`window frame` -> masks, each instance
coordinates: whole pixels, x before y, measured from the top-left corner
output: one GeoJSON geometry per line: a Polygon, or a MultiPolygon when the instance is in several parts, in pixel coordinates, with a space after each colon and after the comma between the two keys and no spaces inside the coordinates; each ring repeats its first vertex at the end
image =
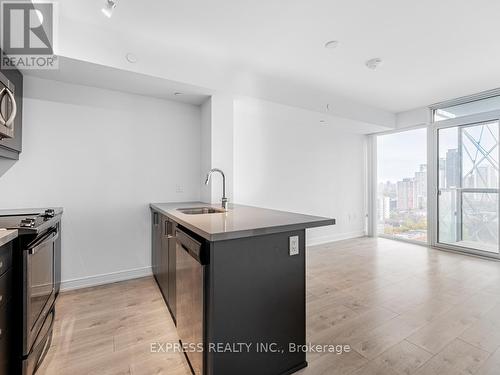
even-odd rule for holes
{"type": "Polygon", "coordinates": [[[437,121],[435,119],[436,111],[455,106],[476,102],[494,97],[500,97],[500,88],[494,89],[471,95],[458,98],[437,103],[430,105],[429,108],[431,112],[430,125],[440,123],[444,121],[452,120],[456,120],[465,117],[475,115],[479,115],[484,113],[488,113],[498,111],[496,110],[489,111],[483,112],[471,113],[471,114],[454,118],[437,121]]]}
{"type": "MultiPolygon", "coordinates": [[[[435,121],[435,111],[440,109],[490,98],[500,95],[500,88],[437,103],[427,106],[428,115],[426,123],[374,133],[367,135],[367,155],[371,158],[367,162],[367,199],[368,235],[372,237],[378,237],[425,246],[430,246],[442,250],[476,256],[487,259],[500,260],[500,254],[488,252],[440,243],[438,241],[438,213],[437,204],[439,163],[438,150],[438,129],[460,125],[466,125],[476,122],[482,122],[495,120],[500,121],[500,109],[484,112],[475,113],[468,115],[439,121],[435,121]],[[426,127],[427,131],[427,216],[428,229],[427,243],[419,241],[397,238],[377,233],[377,191],[378,187],[377,174],[377,137],[412,130],[426,127]]],[[[500,243],[500,218],[499,221],[499,239],[500,243]]],[[[498,202],[500,210],[500,196],[498,202]]],[[[499,161],[500,159],[500,146],[499,148],[499,161]]]]}
{"type": "MultiPolygon", "coordinates": [[[[459,126],[464,126],[489,122],[498,121],[500,127],[500,110],[492,111],[469,115],[440,121],[436,122],[432,122],[430,131],[428,131],[429,141],[432,146],[430,162],[428,165],[428,183],[432,184],[428,190],[428,215],[431,207],[430,214],[433,216],[428,216],[428,222],[432,227],[429,238],[431,240],[430,245],[437,248],[463,253],[471,254],[487,258],[500,259],[500,254],[480,250],[463,246],[458,246],[439,242],[439,213],[438,209],[439,177],[439,130],[459,126]]],[[[498,220],[499,242],[499,250],[500,248],[500,220],[498,220]]],[[[498,199],[498,208],[500,213],[500,199],[498,199]]],[[[497,154],[500,161],[500,146],[497,154]]]]}

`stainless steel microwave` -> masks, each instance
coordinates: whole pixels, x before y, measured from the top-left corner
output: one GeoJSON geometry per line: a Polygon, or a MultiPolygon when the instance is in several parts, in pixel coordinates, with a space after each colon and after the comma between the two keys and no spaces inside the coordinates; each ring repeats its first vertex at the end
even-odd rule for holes
{"type": "Polygon", "coordinates": [[[17,112],[17,107],[15,99],[15,87],[12,82],[7,79],[1,72],[0,75],[0,139],[7,138],[14,138],[14,122],[17,112]]]}

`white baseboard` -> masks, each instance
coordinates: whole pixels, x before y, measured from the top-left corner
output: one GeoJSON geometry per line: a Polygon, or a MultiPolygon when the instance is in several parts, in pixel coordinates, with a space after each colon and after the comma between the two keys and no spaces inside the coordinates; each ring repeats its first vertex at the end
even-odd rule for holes
{"type": "Polygon", "coordinates": [[[152,274],[152,270],[150,266],[147,267],[139,268],[97,275],[84,277],[82,278],[67,280],[61,282],[61,291],[66,291],[89,287],[107,284],[122,281],[148,276],[152,274]]]}
{"type": "MultiPolygon", "coordinates": [[[[61,284],[61,291],[66,291],[90,287],[138,278],[144,277],[152,275],[152,270],[150,266],[147,267],[139,268],[109,273],[62,281],[61,284]]],[[[311,238],[307,238],[307,246],[313,246],[348,239],[362,237],[367,234],[363,231],[356,231],[352,232],[349,232],[311,238]]]]}
{"type": "Polygon", "coordinates": [[[367,234],[363,231],[354,231],[352,232],[340,233],[317,237],[310,238],[306,238],[306,246],[314,246],[324,244],[326,243],[339,241],[349,239],[363,237],[367,234]]]}

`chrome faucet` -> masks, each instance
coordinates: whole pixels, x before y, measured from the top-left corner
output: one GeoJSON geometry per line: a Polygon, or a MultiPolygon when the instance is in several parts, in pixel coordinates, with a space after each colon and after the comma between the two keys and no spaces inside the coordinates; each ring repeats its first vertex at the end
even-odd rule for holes
{"type": "Polygon", "coordinates": [[[223,209],[227,210],[227,206],[228,200],[226,197],[225,175],[223,171],[220,169],[216,168],[212,168],[208,173],[206,177],[205,184],[206,185],[208,185],[210,181],[211,176],[213,172],[218,172],[222,175],[223,181],[223,188],[222,203],[222,207],[223,209]]]}

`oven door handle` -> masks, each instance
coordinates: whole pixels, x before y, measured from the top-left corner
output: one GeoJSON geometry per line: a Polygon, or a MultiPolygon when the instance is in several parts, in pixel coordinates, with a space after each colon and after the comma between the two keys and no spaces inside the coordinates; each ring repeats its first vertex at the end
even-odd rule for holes
{"type": "Polygon", "coordinates": [[[59,232],[57,229],[53,229],[39,241],[35,243],[31,246],[28,249],[29,254],[32,255],[36,253],[42,246],[48,243],[54,242],[59,236],[59,232]]]}
{"type": "MultiPolygon", "coordinates": [[[[0,90],[0,107],[2,103],[6,94],[7,88],[6,89],[5,87],[0,90]]],[[[3,114],[0,109],[0,125],[5,126],[6,126],[7,122],[7,119],[4,118],[4,114],[3,114]]]]}
{"type": "Polygon", "coordinates": [[[12,129],[13,123],[17,114],[17,106],[15,98],[12,92],[7,88],[6,89],[6,93],[8,96],[10,100],[12,108],[11,113],[9,117],[6,121],[5,126],[12,129]]]}

